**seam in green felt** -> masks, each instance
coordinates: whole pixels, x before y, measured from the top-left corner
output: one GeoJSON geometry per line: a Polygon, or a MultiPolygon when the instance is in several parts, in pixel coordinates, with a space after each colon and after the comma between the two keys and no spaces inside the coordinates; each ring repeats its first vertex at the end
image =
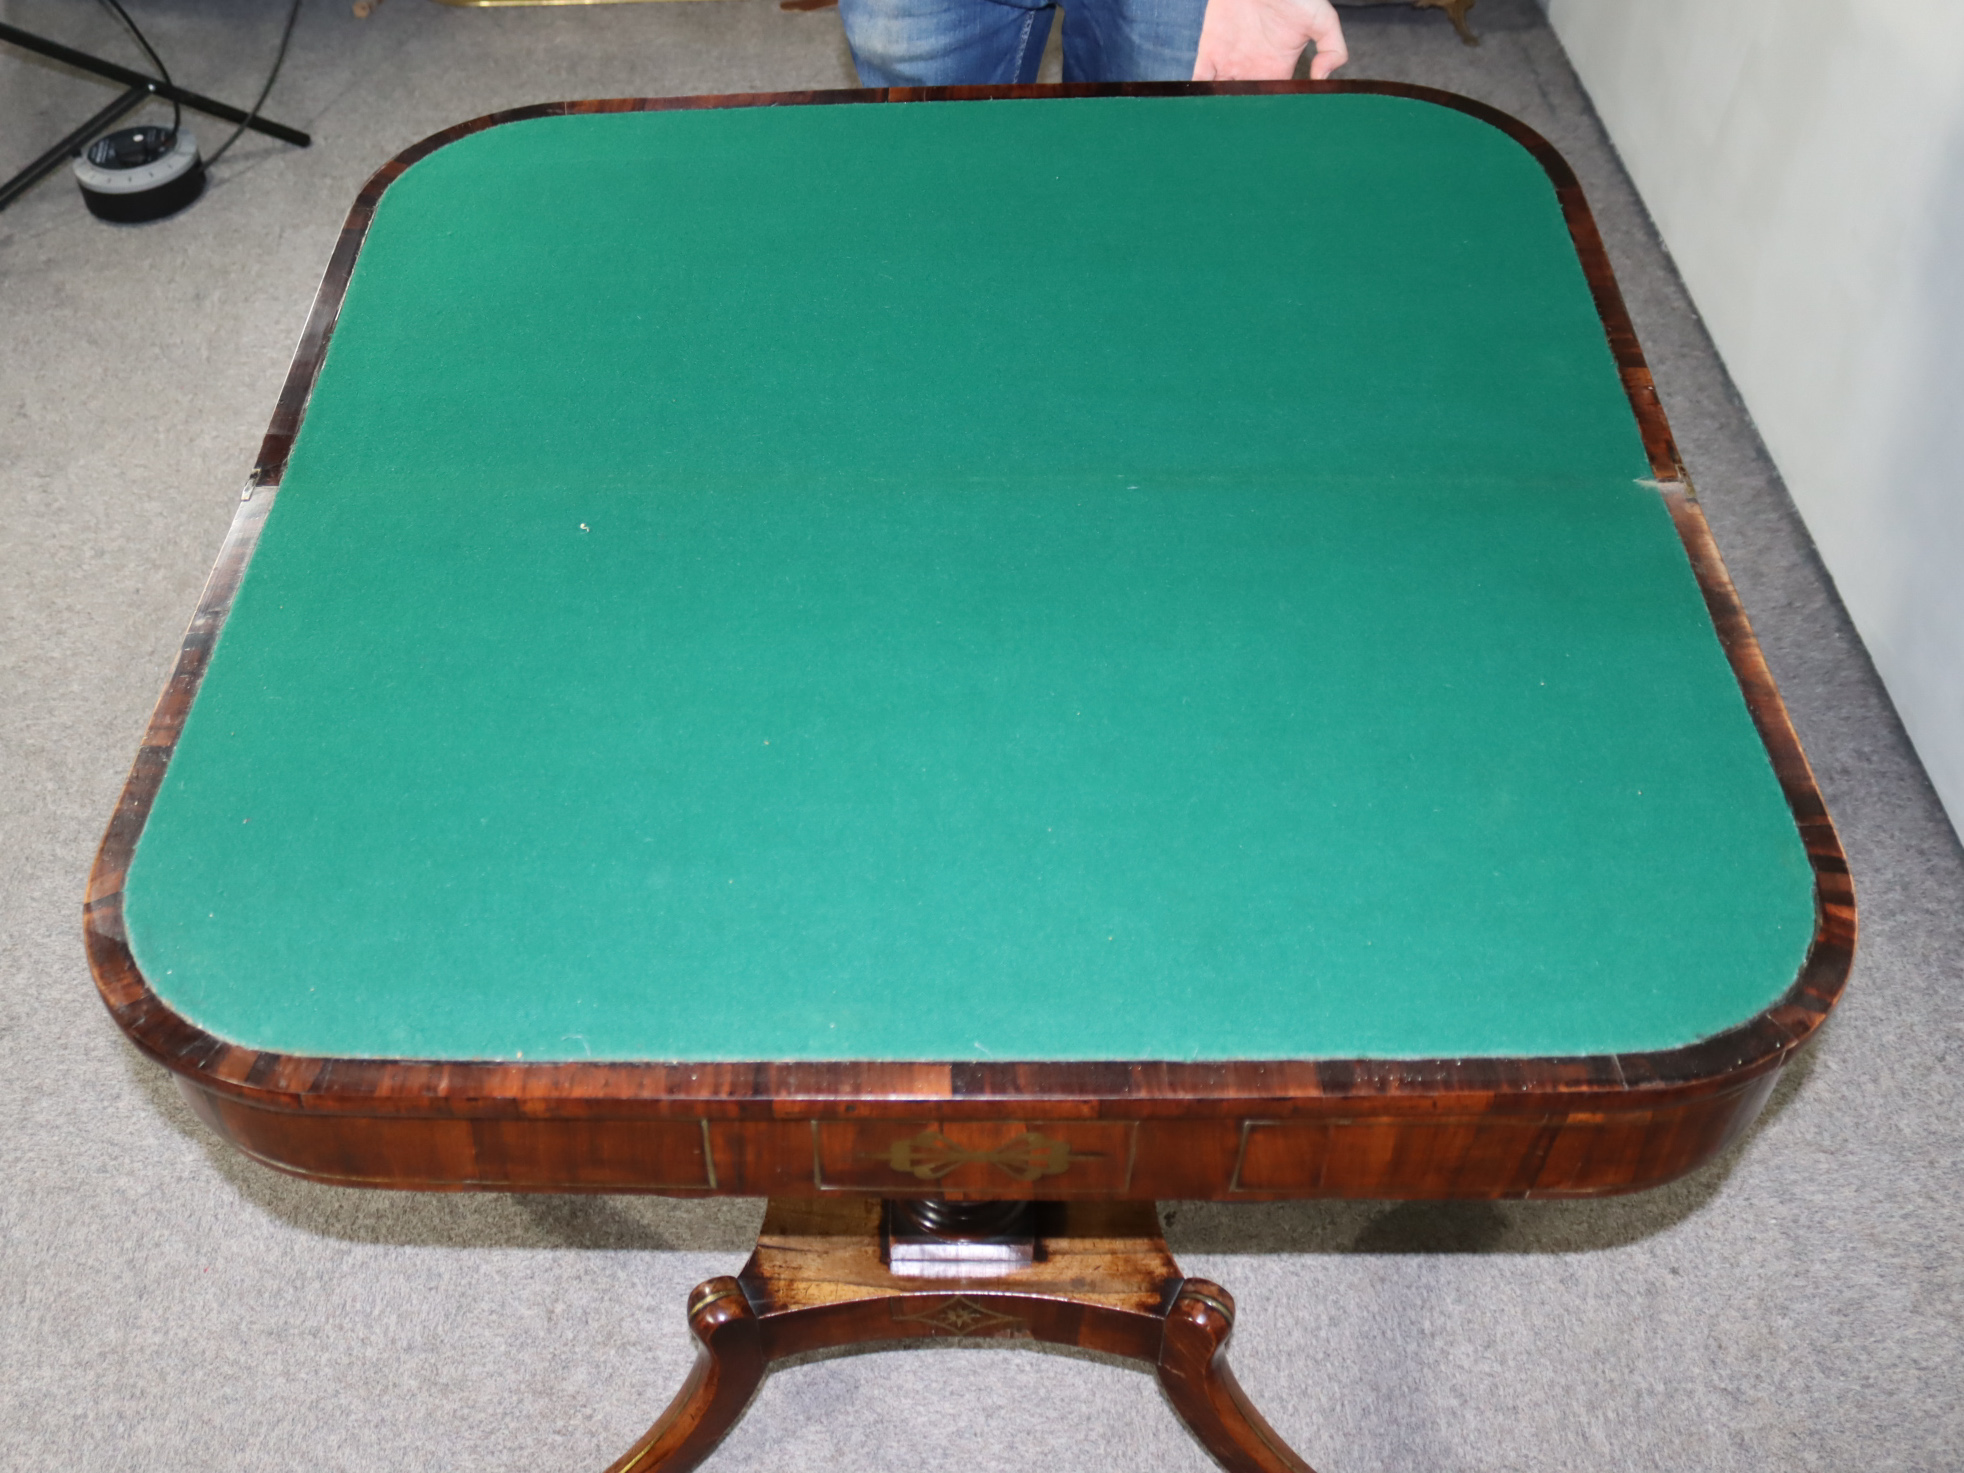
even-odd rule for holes
{"type": "Polygon", "coordinates": [[[285,480],[134,859],[125,898],[131,944],[153,988],[192,1023],[249,1047],[363,1057],[727,1059],[1438,1057],[1632,1052],[1690,1043],[1759,1012],[1791,984],[1813,931],[1807,860],[1662,505],[1545,173],[1506,135],[1448,108],[1345,95],[697,111],[551,118],[476,133],[416,164],[381,199],[285,480]]]}

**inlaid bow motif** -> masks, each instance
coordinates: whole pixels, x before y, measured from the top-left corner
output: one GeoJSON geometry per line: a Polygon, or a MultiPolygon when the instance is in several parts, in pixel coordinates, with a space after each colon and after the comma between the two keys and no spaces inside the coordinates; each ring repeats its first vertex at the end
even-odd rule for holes
{"type": "Polygon", "coordinates": [[[938,1130],[930,1129],[892,1144],[886,1159],[893,1170],[927,1181],[939,1180],[964,1165],[983,1164],[997,1167],[1019,1182],[1028,1183],[1065,1172],[1073,1160],[1070,1144],[1029,1130],[994,1149],[970,1149],[951,1141],[938,1130]]]}

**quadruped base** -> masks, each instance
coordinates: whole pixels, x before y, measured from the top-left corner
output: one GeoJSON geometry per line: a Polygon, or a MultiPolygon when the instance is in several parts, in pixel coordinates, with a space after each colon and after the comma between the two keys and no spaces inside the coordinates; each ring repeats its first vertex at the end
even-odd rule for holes
{"type": "Polygon", "coordinates": [[[1175,1412],[1220,1465],[1234,1473],[1313,1473],[1251,1406],[1228,1367],[1225,1351],[1235,1315],[1232,1296],[1210,1281],[1183,1277],[1164,1241],[1154,1205],[1147,1202],[1037,1203],[1032,1260],[1005,1271],[955,1278],[895,1274],[885,1254],[887,1209],[878,1199],[771,1199],[754,1253],[738,1276],[713,1278],[692,1291],[686,1313],[702,1350],[687,1382],[654,1426],[607,1473],[678,1473],[697,1466],[741,1417],[773,1362],[801,1353],[867,1343],[935,1337],[981,1337],[1078,1346],[1151,1364],[1175,1412]]]}

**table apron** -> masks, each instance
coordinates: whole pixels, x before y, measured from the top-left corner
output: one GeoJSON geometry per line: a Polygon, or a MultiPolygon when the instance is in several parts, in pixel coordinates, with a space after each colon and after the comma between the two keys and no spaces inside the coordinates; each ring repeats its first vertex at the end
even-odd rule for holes
{"type": "Polygon", "coordinates": [[[1772,1070],[1706,1094],[1664,1101],[1591,1099],[1585,1109],[1375,1110],[1365,1101],[1334,1102],[1331,1113],[1130,1119],[1049,1117],[1040,1106],[1012,1119],[939,1118],[928,1106],[917,1117],[752,1119],[583,1115],[567,1118],[293,1110],[211,1090],[180,1074],[179,1082],[196,1113],[226,1140],[267,1165],[322,1182],[403,1189],[605,1192],[786,1197],[842,1194],[1047,1199],[1507,1198],[1604,1195],[1649,1188],[1689,1172],[1735,1141],[1761,1110],[1778,1074],[1772,1070]]]}

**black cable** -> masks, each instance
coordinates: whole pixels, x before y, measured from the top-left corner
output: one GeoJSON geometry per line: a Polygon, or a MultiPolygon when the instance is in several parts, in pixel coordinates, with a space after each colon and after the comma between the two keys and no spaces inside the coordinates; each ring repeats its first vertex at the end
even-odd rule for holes
{"type": "MultiPolygon", "coordinates": [[[[125,9],[119,0],[101,0],[102,5],[119,19],[148,58],[166,87],[175,87],[164,63],[125,9]]],[[[173,118],[171,129],[173,140],[181,123],[181,105],[172,98],[173,118]]]]}
{"type": "MultiPolygon", "coordinates": [[[[234,144],[258,114],[280,72],[297,19],[301,0],[292,0],[275,58],[265,83],[245,118],[219,148],[204,161],[207,171],[234,144]]],[[[107,4],[117,0],[106,0],[107,4]]]]}

